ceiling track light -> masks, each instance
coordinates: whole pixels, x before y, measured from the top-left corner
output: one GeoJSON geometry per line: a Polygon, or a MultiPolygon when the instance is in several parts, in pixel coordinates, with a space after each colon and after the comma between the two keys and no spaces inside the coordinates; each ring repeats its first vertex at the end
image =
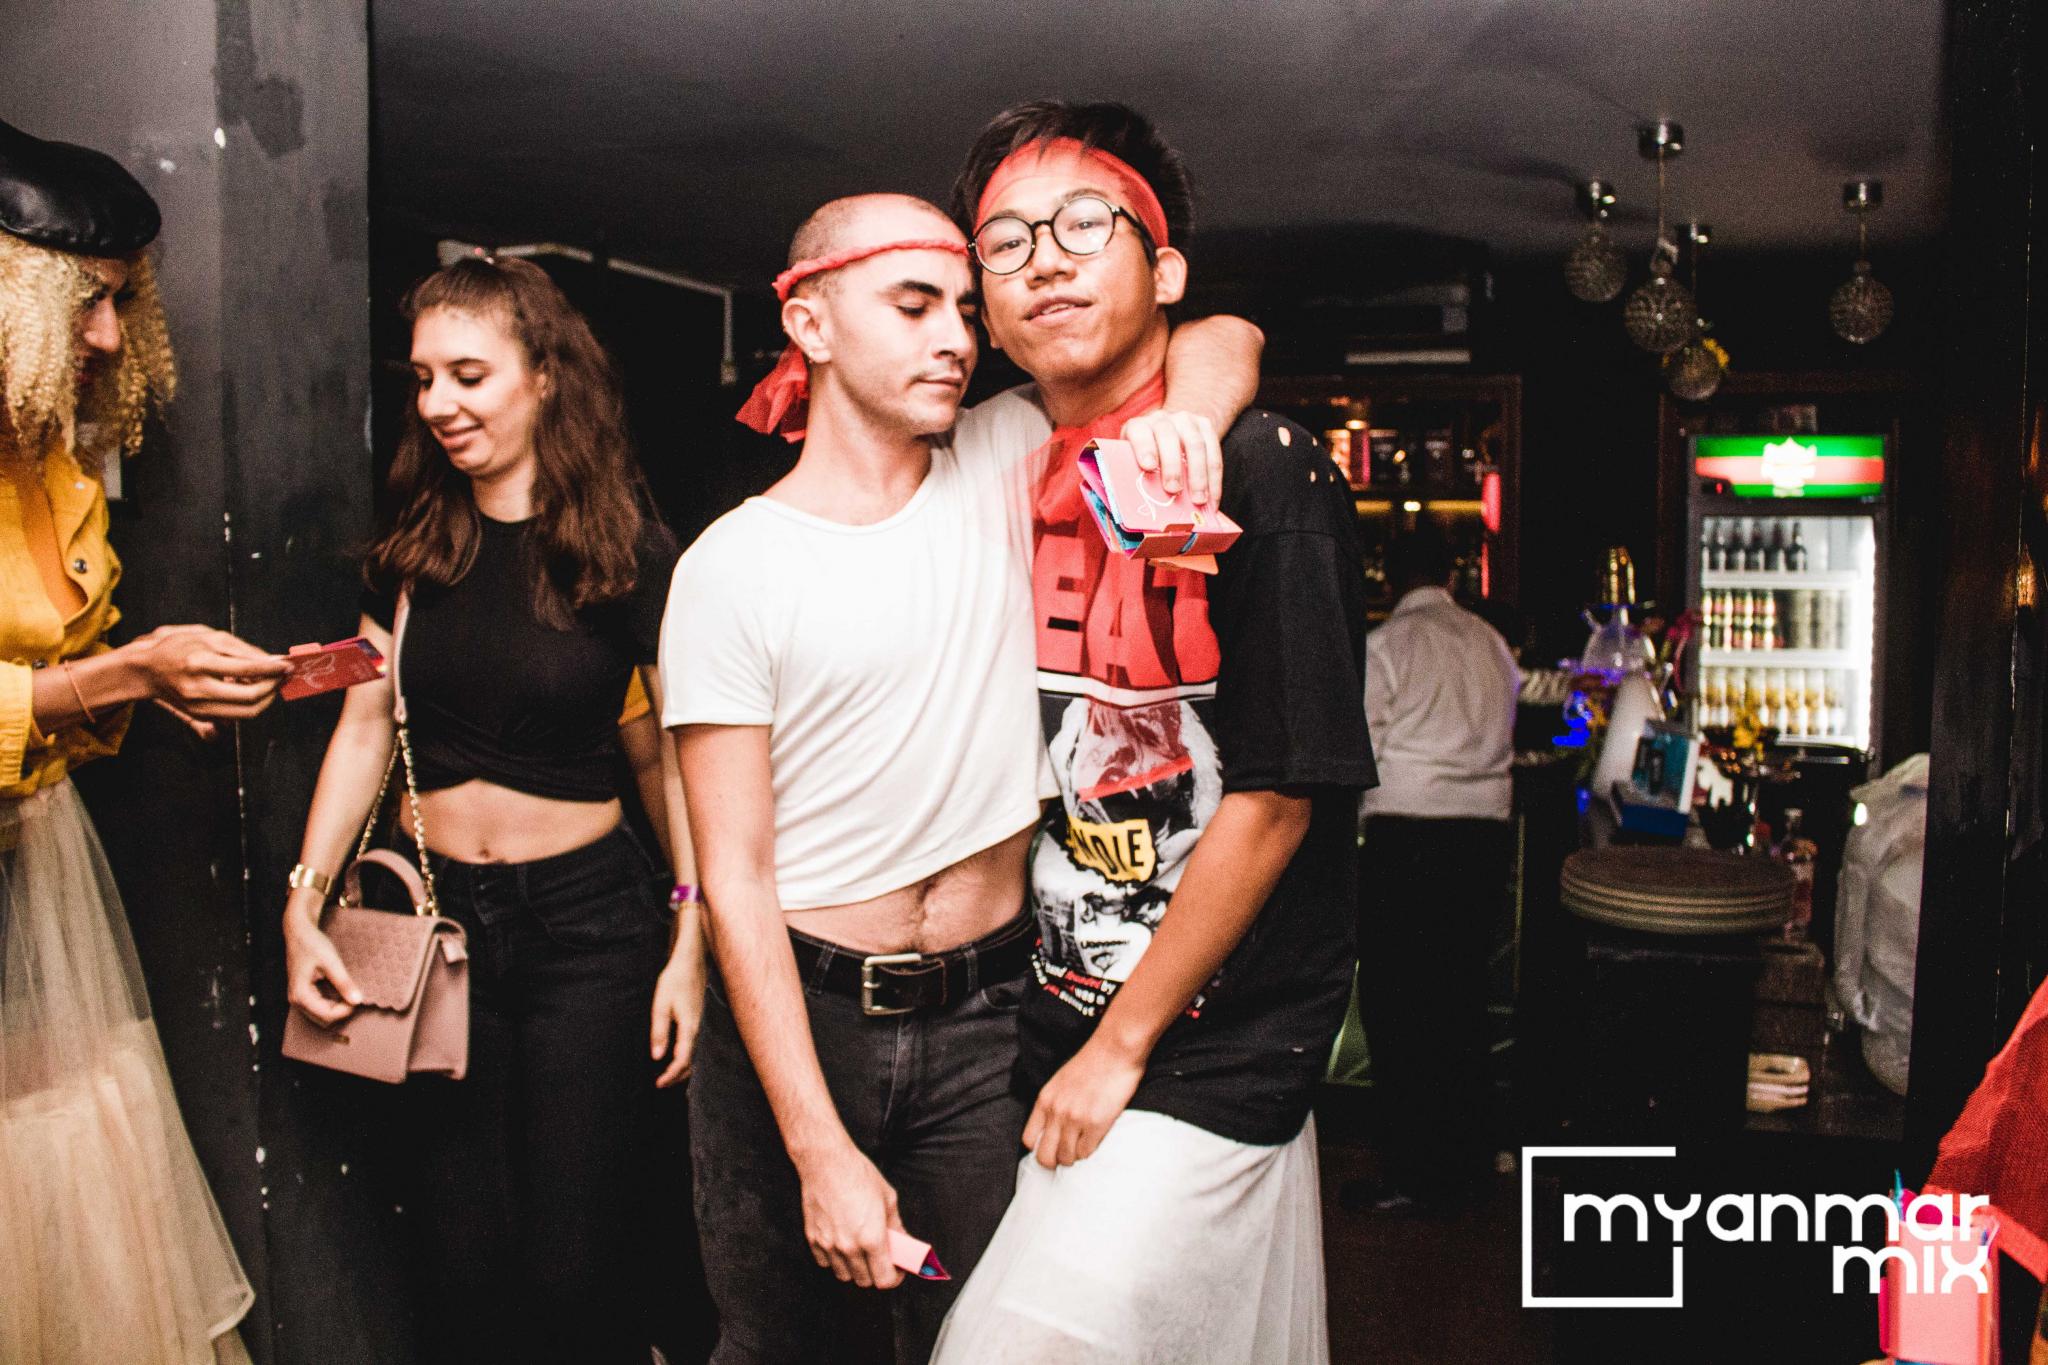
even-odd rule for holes
{"type": "Polygon", "coordinates": [[[1868,248],[1868,215],[1883,206],[1883,183],[1874,178],[1846,181],[1842,190],[1843,208],[1856,216],[1858,231],[1858,256],[1849,279],[1836,288],[1829,301],[1829,317],[1832,330],[1845,341],[1860,345],[1873,341],[1885,331],[1893,317],[1893,300],[1891,290],[1872,276],[1868,248]]]}
{"type": "Polygon", "coordinates": [[[1578,202],[1589,221],[1586,229],[1565,260],[1565,276],[1568,289],[1574,297],[1589,303],[1605,303],[1617,297],[1626,283],[1627,265],[1624,254],[1607,229],[1606,220],[1617,201],[1612,186],[1605,180],[1594,178],[1577,185],[1578,202]]]}

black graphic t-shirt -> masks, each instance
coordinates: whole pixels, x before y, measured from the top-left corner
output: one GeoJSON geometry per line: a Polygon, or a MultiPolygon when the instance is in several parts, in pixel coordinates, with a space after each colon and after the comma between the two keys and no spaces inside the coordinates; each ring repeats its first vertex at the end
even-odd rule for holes
{"type": "Polygon", "coordinates": [[[1110,553],[1063,467],[1050,470],[1038,497],[1033,569],[1043,724],[1061,790],[1031,853],[1032,898],[1041,933],[1034,990],[1023,1007],[1014,1089],[1027,1102],[1087,1038],[1161,923],[1190,853],[1226,792],[1281,789],[1312,798],[1312,825],[1255,922],[1212,980],[1160,1039],[1130,1107],[1164,1113],[1236,1141],[1278,1145],[1298,1133],[1346,1008],[1354,960],[1356,796],[1377,781],[1362,703],[1364,591],[1354,512],[1342,475],[1307,430],[1267,412],[1251,410],[1226,435],[1222,507],[1244,530],[1212,576],[1110,553]]]}

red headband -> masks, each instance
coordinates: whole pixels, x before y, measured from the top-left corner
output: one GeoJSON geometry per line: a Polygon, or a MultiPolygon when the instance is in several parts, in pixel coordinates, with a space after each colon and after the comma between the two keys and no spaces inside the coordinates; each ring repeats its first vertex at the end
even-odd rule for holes
{"type": "MultiPolygon", "coordinates": [[[[803,353],[792,341],[785,349],[773,370],[758,384],[736,415],[741,423],[764,434],[778,432],[791,443],[803,441],[807,426],[808,388],[808,363],[803,353]]],[[[795,287],[804,280],[883,253],[914,250],[934,250],[965,256],[968,250],[962,242],[939,239],[893,241],[850,249],[831,255],[799,261],[777,275],[773,287],[779,301],[786,301],[795,287]]]]}
{"type": "Polygon", "coordinates": [[[961,242],[938,239],[926,240],[905,240],[849,249],[832,255],[800,261],[780,273],[774,281],[774,290],[779,300],[786,301],[794,287],[805,279],[843,267],[882,253],[905,250],[937,250],[963,256],[967,255],[967,247],[961,242]]]}
{"type": "Polygon", "coordinates": [[[1112,154],[1068,137],[1054,137],[1029,143],[1009,154],[991,174],[976,208],[976,225],[985,223],[991,209],[1018,179],[1040,172],[1045,162],[1067,158],[1106,177],[1127,202],[1123,206],[1135,214],[1158,248],[1170,245],[1167,222],[1163,207],[1149,183],[1132,166],[1112,154]]]}

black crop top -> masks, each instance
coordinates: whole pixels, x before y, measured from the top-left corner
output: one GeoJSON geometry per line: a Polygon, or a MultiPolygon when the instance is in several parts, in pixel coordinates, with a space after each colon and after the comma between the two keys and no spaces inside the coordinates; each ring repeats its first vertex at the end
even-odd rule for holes
{"type": "MultiPolygon", "coordinates": [[[[632,669],[656,661],[660,626],[678,550],[672,537],[658,522],[646,521],[639,546],[636,586],[625,598],[583,611],[571,632],[552,629],[535,616],[522,524],[483,520],[480,549],[470,571],[454,585],[421,584],[415,591],[400,663],[420,789],[432,792],[476,779],[541,797],[569,801],[603,801],[617,797],[618,724],[632,669]]],[[[362,610],[389,630],[395,598],[366,591],[362,610]]]]}

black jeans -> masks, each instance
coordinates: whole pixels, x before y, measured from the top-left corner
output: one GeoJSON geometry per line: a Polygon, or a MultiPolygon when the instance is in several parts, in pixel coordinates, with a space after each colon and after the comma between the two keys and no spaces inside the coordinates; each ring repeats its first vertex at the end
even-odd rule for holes
{"type": "MultiPolygon", "coordinates": [[[[902,1221],[910,1235],[929,1242],[952,1280],[938,1283],[910,1277],[888,1293],[897,1365],[925,1365],[946,1312],[996,1230],[1014,1190],[1025,1112],[1009,1090],[1024,977],[978,988],[954,1008],[887,1017],[864,1016],[857,1001],[808,986],[805,996],[813,1038],[831,1097],[851,1137],[896,1189],[902,1221]]],[[[831,1272],[816,1266],[806,1243],[799,1182],[716,974],[707,992],[690,1093],[695,1202],[709,1285],[721,1322],[712,1365],[812,1365],[867,1353],[834,1351],[842,1293],[831,1272]]]]}
{"type": "Polygon", "coordinates": [[[464,925],[470,954],[471,1022],[468,1074],[464,1079],[416,1078],[405,1083],[411,1115],[405,1149],[418,1157],[417,1207],[426,1365],[454,1362],[647,1363],[650,1358],[643,1259],[655,1076],[647,1042],[653,986],[668,954],[667,878],[624,824],[594,843],[561,855],[523,864],[467,864],[430,856],[442,913],[464,925]]]}
{"type": "Polygon", "coordinates": [[[1453,1199],[1470,1192],[1490,1170],[1491,1136],[1488,1130],[1489,1030],[1487,1011],[1488,956],[1512,857],[1512,824],[1501,820],[1387,816],[1368,818],[1360,860],[1359,985],[1386,1176],[1403,1193],[1426,1199],[1453,1199]]]}

